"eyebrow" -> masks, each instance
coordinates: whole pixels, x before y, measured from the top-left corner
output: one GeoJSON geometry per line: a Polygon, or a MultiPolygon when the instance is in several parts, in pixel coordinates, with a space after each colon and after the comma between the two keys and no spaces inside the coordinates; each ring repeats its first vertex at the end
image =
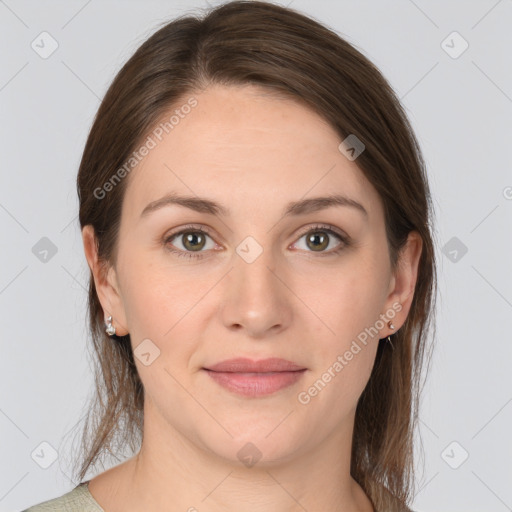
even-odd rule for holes
{"type": "MultiPolygon", "coordinates": [[[[230,216],[229,210],[215,201],[209,199],[196,196],[181,196],[174,193],[171,193],[148,204],[141,213],[141,218],[145,217],[151,213],[168,206],[177,205],[185,207],[200,213],[205,213],[218,216],[230,216]]],[[[341,195],[328,195],[330,196],[317,197],[305,199],[288,203],[283,213],[283,217],[303,215],[315,212],[335,206],[338,207],[342,206],[354,208],[368,218],[368,213],[364,206],[355,200],[341,195]]]]}

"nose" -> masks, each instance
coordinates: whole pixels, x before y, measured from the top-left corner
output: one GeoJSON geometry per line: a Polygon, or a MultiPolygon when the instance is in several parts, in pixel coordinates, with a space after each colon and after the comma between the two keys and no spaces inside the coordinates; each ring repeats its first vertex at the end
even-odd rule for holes
{"type": "Polygon", "coordinates": [[[250,337],[260,339],[282,331],[290,325],[292,314],[291,310],[293,302],[290,289],[287,285],[287,278],[282,267],[277,266],[271,250],[265,250],[253,261],[237,254],[234,255],[233,267],[226,277],[223,284],[225,301],[223,302],[222,319],[225,326],[231,330],[245,331],[246,335],[250,337]]]}

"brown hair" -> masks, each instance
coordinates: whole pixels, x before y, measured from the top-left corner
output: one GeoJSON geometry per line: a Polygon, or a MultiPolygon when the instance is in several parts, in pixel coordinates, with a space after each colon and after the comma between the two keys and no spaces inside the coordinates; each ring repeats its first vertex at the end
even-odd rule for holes
{"type": "MultiPolygon", "coordinates": [[[[372,63],[339,35],[312,19],[291,9],[260,1],[234,1],[217,7],[200,16],[186,15],[167,23],[144,42],[118,73],[101,103],[86,143],[77,178],[80,226],[92,225],[95,231],[98,256],[105,266],[115,265],[120,213],[127,180],[123,179],[99,200],[97,192],[126,161],[163,115],[185,97],[212,84],[235,85],[256,84],[274,93],[304,102],[332,125],[342,139],[353,133],[365,144],[365,151],[357,157],[357,164],[383,201],[390,261],[394,270],[409,233],[414,230],[421,236],[423,244],[414,296],[406,322],[392,337],[393,348],[388,342],[379,344],[373,372],[358,402],[355,419],[351,465],[351,474],[368,495],[377,511],[408,510],[414,484],[413,435],[417,424],[423,372],[428,365],[427,336],[434,312],[436,274],[431,225],[433,214],[425,166],[418,143],[402,107],[390,86],[372,63]]],[[[116,458],[126,446],[134,453],[140,445],[143,420],[144,390],[136,369],[128,335],[113,342],[104,331],[104,316],[91,273],[89,287],[89,321],[95,356],[96,389],[82,434],[81,459],[75,473],[81,482],[88,470],[108,452],[116,458]]]]}

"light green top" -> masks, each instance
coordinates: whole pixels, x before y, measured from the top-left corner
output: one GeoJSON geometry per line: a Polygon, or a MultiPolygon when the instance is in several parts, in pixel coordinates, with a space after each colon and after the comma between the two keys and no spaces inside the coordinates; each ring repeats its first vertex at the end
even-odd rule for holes
{"type": "Polygon", "coordinates": [[[24,512],[105,512],[95,500],[89,490],[88,481],[80,484],[70,491],[61,496],[35,505],[23,511],[24,512]]]}

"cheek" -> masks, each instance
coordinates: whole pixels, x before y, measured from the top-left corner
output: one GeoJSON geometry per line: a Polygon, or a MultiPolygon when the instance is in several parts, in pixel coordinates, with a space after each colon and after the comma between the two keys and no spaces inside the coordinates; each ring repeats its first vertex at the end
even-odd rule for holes
{"type": "Polygon", "coordinates": [[[325,383],[341,397],[345,397],[349,403],[363,391],[372,370],[379,341],[379,321],[385,295],[385,270],[373,265],[359,257],[335,269],[331,269],[324,275],[318,274],[318,286],[301,289],[300,293],[308,298],[308,303],[323,326],[321,341],[315,344],[315,359],[317,363],[314,378],[320,379],[319,388],[325,383]]]}
{"type": "Polygon", "coordinates": [[[129,284],[127,288],[125,308],[130,325],[131,341],[139,374],[148,393],[160,402],[164,401],[169,407],[181,396],[179,382],[183,382],[186,376],[190,358],[196,348],[197,332],[194,321],[195,307],[205,292],[198,282],[178,272],[171,272],[160,265],[132,262],[129,284]],[[145,343],[147,348],[144,352],[158,354],[149,365],[145,365],[142,358],[137,357],[145,343]]]}
{"type": "Polygon", "coordinates": [[[133,255],[124,261],[125,267],[126,284],[124,288],[126,314],[130,324],[130,329],[143,336],[152,335],[159,339],[164,339],[171,336],[172,330],[178,328],[180,319],[186,316],[204,293],[201,284],[205,280],[195,279],[190,272],[181,272],[176,268],[170,268],[162,263],[158,257],[153,260],[146,255],[133,255]]]}
{"type": "Polygon", "coordinates": [[[317,272],[315,281],[308,280],[297,280],[298,296],[306,298],[306,302],[324,326],[326,332],[330,332],[331,336],[327,336],[327,346],[336,345],[341,349],[350,340],[356,337],[367,328],[374,325],[382,311],[385,288],[384,270],[373,267],[365,262],[364,258],[353,258],[345,264],[327,269],[321,269],[317,272]]]}
{"type": "Polygon", "coordinates": [[[126,291],[127,298],[125,308],[129,323],[132,345],[136,358],[142,347],[143,340],[149,339],[156,347],[149,343],[150,351],[154,350],[159,355],[150,366],[145,366],[137,361],[139,373],[144,384],[150,394],[161,396],[164,389],[176,400],[180,397],[180,387],[176,382],[183,382],[188,378],[194,353],[198,348],[198,339],[200,338],[207,313],[205,309],[208,303],[205,296],[215,282],[211,276],[197,275],[192,271],[180,271],[176,267],[170,268],[160,262],[149,262],[147,258],[140,261],[131,260],[130,279],[126,291]]]}

